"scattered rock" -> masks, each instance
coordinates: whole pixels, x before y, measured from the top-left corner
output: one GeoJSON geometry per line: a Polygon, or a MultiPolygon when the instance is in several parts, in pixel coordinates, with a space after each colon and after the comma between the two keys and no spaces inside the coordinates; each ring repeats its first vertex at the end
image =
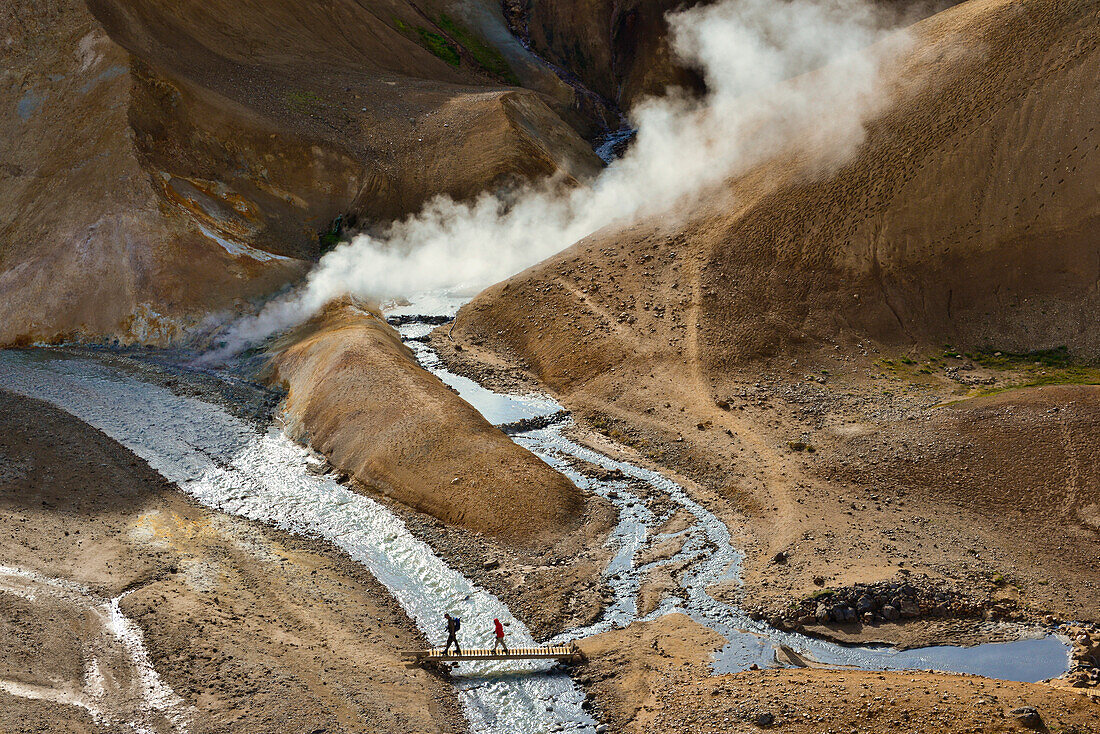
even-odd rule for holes
{"type": "Polygon", "coordinates": [[[756,725],[763,728],[772,726],[775,722],[775,718],[773,714],[767,712],[757,713],[753,720],[756,725]]]}
{"type": "Polygon", "coordinates": [[[1022,725],[1028,728],[1035,729],[1039,729],[1044,726],[1042,719],[1038,711],[1032,707],[1025,706],[1013,709],[1009,712],[1022,725]]]}

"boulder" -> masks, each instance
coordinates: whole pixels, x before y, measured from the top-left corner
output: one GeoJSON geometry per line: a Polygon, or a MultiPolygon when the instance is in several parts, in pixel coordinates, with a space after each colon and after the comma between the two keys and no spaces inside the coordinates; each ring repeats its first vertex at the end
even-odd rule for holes
{"type": "Polygon", "coordinates": [[[753,720],[756,725],[763,728],[772,726],[775,722],[775,718],[773,714],[766,712],[761,712],[756,715],[753,720]]]}
{"type": "Polygon", "coordinates": [[[1014,717],[1020,724],[1028,728],[1035,729],[1041,729],[1043,726],[1043,721],[1039,713],[1034,707],[1026,706],[1013,709],[1009,712],[1010,716],[1014,717]]]}

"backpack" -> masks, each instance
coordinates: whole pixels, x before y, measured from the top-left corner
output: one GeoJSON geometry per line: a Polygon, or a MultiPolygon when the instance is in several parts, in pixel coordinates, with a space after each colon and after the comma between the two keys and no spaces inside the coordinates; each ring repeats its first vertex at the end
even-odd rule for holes
{"type": "Polygon", "coordinates": [[[455,632],[459,631],[461,626],[461,622],[460,618],[456,617],[453,617],[454,623],[454,628],[455,632]]]}

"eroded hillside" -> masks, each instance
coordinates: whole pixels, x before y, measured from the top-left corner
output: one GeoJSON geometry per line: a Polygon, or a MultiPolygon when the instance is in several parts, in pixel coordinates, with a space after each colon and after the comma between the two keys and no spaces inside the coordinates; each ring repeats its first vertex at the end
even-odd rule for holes
{"type": "Polygon", "coordinates": [[[826,174],[805,165],[814,151],[794,149],[692,202],[688,211],[598,233],[559,255],[481,294],[459,314],[453,341],[437,336],[437,346],[470,370],[496,369],[505,381],[535,377],[604,431],[660,465],[684,472],[734,520],[753,528],[746,597],[773,610],[817,589],[922,572],[1039,612],[1094,616],[1096,579],[1087,562],[1100,544],[1093,518],[1100,481],[1087,444],[1095,430],[1095,387],[1014,390],[1028,384],[1096,382],[1098,300],[1100,140],[1096,132],[1097,16],[1091,3],[983,1],[957,6],[913,27],[914,46],[890,77],[893,103],[866,123],[866,139],[851,159],[826,174]],[[1012,497],[1031,497],[1043,508],[1005,516],[1012,497]],[[991,402],[967,401],[947,409],[931,406],[1007,388],[991,402]],[[1021,578],[1019,594],[991,584],[996,573],[1021,578]],[[1068,565],[1077,570],[1055,587],[1046,585],[1068,565]],[[1036,471],[1012,472],[1017,461],[1036,471]]]}
{"type": "Polygon", "coordinates": [[[58,1],[15,4],[4,9],[3,174],[0,195],[5,210],[0,246],[3,297],[0,343],[60,338],[113,336],[156,343],[168,342],[212,312],[229,308],[300,277],[307,265],[351,225],[367,226],[413,213],[429,198],[443,193],[460,199],[525,180],[559,176],[565,184],[589,177],[602,165],[561,114],[587,133],[600,126],[577,102],[577,93],[508,34],[500,10],[491,3],[371,6],[348,2],[324,7],[288,3],[164,4],[125,0],[58,1]]]}

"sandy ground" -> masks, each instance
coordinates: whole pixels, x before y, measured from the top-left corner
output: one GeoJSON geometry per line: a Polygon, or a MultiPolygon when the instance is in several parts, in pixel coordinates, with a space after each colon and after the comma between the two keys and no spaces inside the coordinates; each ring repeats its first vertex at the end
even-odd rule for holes
{"type": "MultiPolygon", "coordinates": [[[[853,159],[828,176],[807,182],[781,157],[693,203],[693,210],[602,232],[480,295],[460,311],[454,329],[437,332],[433,344],[452,368],[506,388],[548,390],[591,427],[616,441],[633,460],[671,474],[732,527],[746,553],[743,588],[728,590],[743,606],[777,618],[813,593],[879,581],[940,589],[971,616],[1100,619],[1098,432],[1096,349],[1096,268],[1095,127],[1088,121],[1096,99],[1078,93],[1097,65],[1096,17],[1087,4],[980,0],[943,12],[915,27],[916,49],[896,73],[905,95],[868,125],[868,137],[853,159]],[[1073,365],[1053,368],[1024,353],[1066,344],[1073,365]],[[967,355],[983,348],[1022,356],[994,369],[967,355]],[[981,39],[982,54],[958,53],[960,37],[981,39]],[[995,190],[961,191],[972,181],[1003,181],[995,190]],[[1054,165],[1068,170],[1051,181],[1054,165]]],[[[899,629],[870,625],[853,633],[904,641],[899,629]]]]}
{"type": "MultiPolygon", "coordinates": [[[[405,668],[397,653],[425,642],[386,591],[360,567],[320,542],[303,539],[197,507],[131,453],[93,429],[43,403],[0,393],[0,502],[4,506],[0,561],[3,565],[83,584],[97,597],[109,598],[129,589],[121,611],[140,626],[155,669],[191,711],[190,732],[318,732],[461,731],[466,727],[449,683],[425,672],[405,668]]],[[[42,595],[33,600],[0,593],[0,627],[6,631],[0,662],[0,682],[58,688],[81,687],[91,643],[73,610],[42,595]]],[[[0,693],[0,729],[6,732],[119,731],[119,722],[106,719],[98,728],[82,709],[0,693]]]]}
{"type": "Polygon", "coordinates": [[[589,659],[576,676],[587,688],[611,732],[757,732],[768,729],[799,734],[843,733],[920,734],[939,732],[1018,732],[1027,730],[1011,712],[1026,705],[1036,709],[1047,728],[1041,731],[1084,734],[1096,731],[1100,702],[1075,691],[1043,684],[1010,683],[960,675],[795,669],[748,671],[734,675],[708,676],[707,660],[722,639],[681,615],[669,615],[651,623],[635,625],[582,642],[589,659]]]}
{"type": "MultiPolygon", "coordinates": [[[[1093,520],[1100,484],[1095,456],[1100,387],[1067,385],[1020,389],[954,402],[975,390],[943,376],[901,374],[877,364],[829,363],[828,378],[788,368],[724,381],[729,386],[713,398],[685,388],[673,366],[646,365],[644,374],[632,368],[600,379],[613,396],[609,402],[586,391],[556,395],[592,429],[608,438],[599,447],[633,463],[658,469],[680,482],[730,526],[746,554],[742,586],[723,590],[730,599],[767,617],[787,617],[791,605],[824,591],[877,582],[906,584],[943,594],[960,608],[964,623],[954,626],[927,614],[923,626],[885,624],[811,629],[826,636],[915,644],[951,639],[991,613],[999,619],[1097,619],[1100,577],[1092,560],[1100,553],[1100,537],[1093,520]],[[627,384],[644,386],[637,392],[623,389],[627,384]]],[[[459,353],[441,331],[434,343],[453,369],[511,390],[546,389],[470,339],[459,353]]],[[[1013,373],[997,372],[998,380],[1016,380],[1013,373]]]]}

